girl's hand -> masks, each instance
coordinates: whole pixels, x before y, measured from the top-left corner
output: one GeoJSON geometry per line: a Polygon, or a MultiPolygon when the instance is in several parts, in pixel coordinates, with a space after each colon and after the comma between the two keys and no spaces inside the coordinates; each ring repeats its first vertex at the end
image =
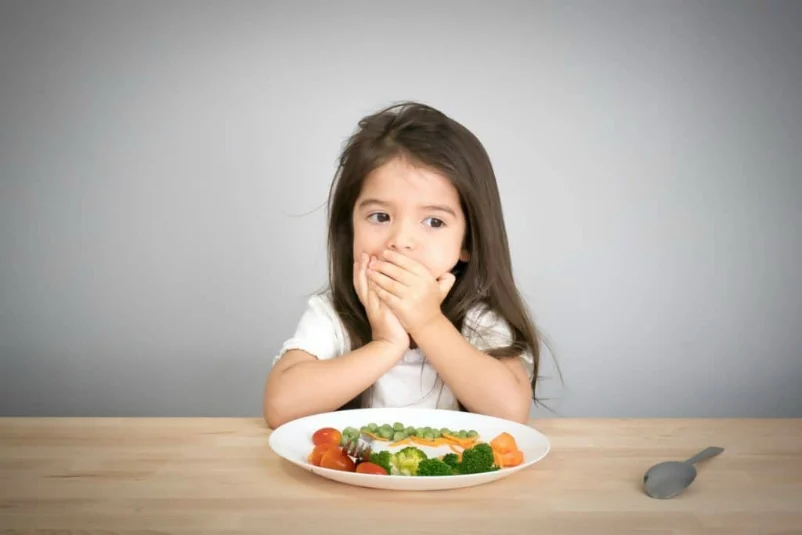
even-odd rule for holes
{"type": "Polygon", "coordinates": [[[380,299],[375,290],[375,284],[369,281],[367,275],[367,268],[370,260],[367,255],[363,253],[358,261],[354,263],[354,286],[357,294],[366,311],[372,330],[372,337],[374,341],[382,341],[405,350],[410,347],[410,337],[396,316],[384,302],[380,299]]]}
{"type": "Polygon", "coordinates": [[[368,280],[375,284],[378,297],[390,307],[406,330],[414,337],[417,331],[442,314],[440,306],[455,282],[455,276],[449,272],[436,279],[431,274],[423,265],[404,255],[391,250],[386,250],[383,255],[385,260],[376,259],[370,263],[368,271],[368,280]]]}

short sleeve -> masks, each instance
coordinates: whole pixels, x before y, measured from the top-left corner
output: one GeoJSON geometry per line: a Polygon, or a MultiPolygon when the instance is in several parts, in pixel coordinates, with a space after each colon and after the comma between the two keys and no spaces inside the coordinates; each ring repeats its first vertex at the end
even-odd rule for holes
{"type": "MultiPolygon", "coordinates": [[[[509,346],[513,342],[512,332],[506,320],[493,310],[483,307],[476,307],[469,312],[464,323],[463,334],[472,345],[481,351],[487,351],[497,348],[509,346]]],[[[534,359],[530,351],[525,351],[519,357],[522,361],[531,381],[534,375],[534,359]]]]}
{"type": "Polygon", "coordinates": [[[334,358],[344,353],[345,342],[346,338],[345,331],[327,295],[314,295],[307,301],[307,305],[298,323],[294,334],[282,344],[280,351],[274,360],[274,364],[289,350],[302,350],[321,360],[334,358]]]}

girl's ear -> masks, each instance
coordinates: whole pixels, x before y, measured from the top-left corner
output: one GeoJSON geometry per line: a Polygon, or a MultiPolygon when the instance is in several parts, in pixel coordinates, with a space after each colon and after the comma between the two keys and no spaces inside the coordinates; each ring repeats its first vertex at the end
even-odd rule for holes
{"type": "Polygon", "coordinates": [[[463,249],[460,255],[459,260],[462,262],[468,262],[470,258],[470,253],[467,249],[463,249]]]}

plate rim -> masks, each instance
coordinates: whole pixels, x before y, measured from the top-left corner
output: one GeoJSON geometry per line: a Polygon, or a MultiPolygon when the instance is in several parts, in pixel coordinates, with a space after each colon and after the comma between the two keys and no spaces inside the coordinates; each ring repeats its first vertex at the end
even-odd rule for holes
{"type": "MultiPolygon", "coordinates": [[[[517,466],[503,469],[505,477],[528,468],[544,459],[551,452],[552,444],[548,436],[530,424],[523,424],[519,422],[485,414],[434,408],[411,408],[395,407],[371,408],[367,407],[317,413],[297,418],[284,423],[271,431],[268,441],[271,449],[278,457],[314,474],[322,473],[341,474],[345,473],[357,480],[374,481],[378,478],[389,477],[384,475],[341,471],[312,465],[307,462],[286,457],[279,452],[275,446],[274,437],[280,430],[295,426],[302,422],[322,418],[326,416],[391,411],[418,411],[434,415],[463,414],[509,426],[524,428],[529,432],[535,432],[544,443],[543,451],[536,458],[528,460],[517,466]]],[[[496,474],[500,471],[472,474],[460,474],[445,476],[414,476],[415,479],[422,478],[432,482],[457,480],[465,482],[477,479],[485,479],[491,474],[496,474]]]]}

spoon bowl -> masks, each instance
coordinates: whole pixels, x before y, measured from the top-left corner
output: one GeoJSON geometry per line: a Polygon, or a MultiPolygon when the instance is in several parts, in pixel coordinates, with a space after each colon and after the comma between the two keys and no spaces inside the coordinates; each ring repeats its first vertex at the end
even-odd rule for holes
{"type": "Polygon", "coordinates": [[[667,499],[677,496],[690,486],[696,478],[697,472],[694,463],[714,457],[724,451],[722,447],[709,447],[685,461],[669,461],[661,462],[651,467],[645,474],[643,480],[643,487],[646,494],[652,498],[667,499]]]}

